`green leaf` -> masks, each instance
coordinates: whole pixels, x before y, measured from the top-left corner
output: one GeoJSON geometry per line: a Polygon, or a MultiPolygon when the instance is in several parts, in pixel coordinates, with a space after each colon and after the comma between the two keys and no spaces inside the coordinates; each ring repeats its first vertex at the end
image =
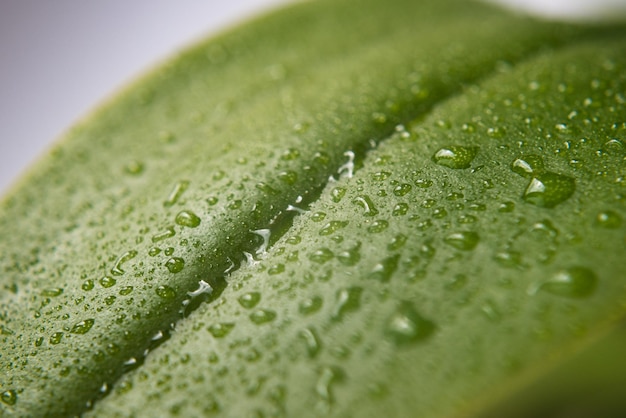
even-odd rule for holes
{"type": "Polygon", "coordinates": [[[624,313],[624,142],[625,31],[618,27],[577,27],[534,21],[474,3],[332,0],[296,5],[192,48],[129,89],[77,127],[4,200],[0,214],[2,287],[0,298],[0,410],[5,416],[62,415],[123,416],[283,415],[292,416],[473,416],[516,404],[504,402],[529,384],[610,331],[624,313]]]}

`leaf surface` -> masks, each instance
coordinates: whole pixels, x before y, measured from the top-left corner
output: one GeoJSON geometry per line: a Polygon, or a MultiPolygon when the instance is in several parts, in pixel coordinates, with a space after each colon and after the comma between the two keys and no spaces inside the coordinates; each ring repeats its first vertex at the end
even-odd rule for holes
{"type": "Polygon", "coordinates": [[[617,28],[572,27],[532,21],[477,4],[395,1],[393,5],[345,0],[298,5],[197,46],[138,83],[77,127],[4,201],[0,218],[3,292],[0,297],[2,413],[7,416],[73,415],[95,406],[93,416],[142,416],[226,414],[373,416],[450,416],[481,411],[603,332],[623,314],[624,208],[623,204],[625,33],[617,28]],[[266,254],[265,229],[271,233],[266,254]],[[115,385],[116,391],[98,402],[115,385]]]}

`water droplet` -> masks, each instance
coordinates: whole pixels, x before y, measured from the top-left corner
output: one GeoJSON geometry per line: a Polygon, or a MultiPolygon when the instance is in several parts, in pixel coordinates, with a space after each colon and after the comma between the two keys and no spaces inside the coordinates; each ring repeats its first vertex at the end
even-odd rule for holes
{"type": "Polygon", "coordinates": [[[214,338],[223,338],[229,334],[235,326],[235,324],[233,323],[218,323],[220,324],[215,324],[208,327],[208,331],[212,334],[214,338]]]}
{"type": "Polygon", "coordinates": [[[454,169],[461,169],[468,168],[478,152],[478,147],[450,146],[438,150],[433,156],[432,158],[435,163],[439,165],[454,169]]]}
{"type": "Polygon", "coordinates": [[[82,290],[87,291],[89,291],[93,289],[94,287],[94,281],[90,279],[86,280],[85,280],[81,286],[82,290]]]}
{"type": "Polygon", "coordinates": [[[368,278],[370,278],[384,282],[388,282],[394,273],[397,269],[400,257],[399,253],[386,258],[381,262],[376,264],[370,273],[368,278]]]}
{"type": "Polygon", "coordinates": [[[418,179],[415,181],[415,185],[418,187],[423,189],[432,187],[433,183],[433,181],[428,179],[418,179]]]}
{"type": "Polygon", "coordinates": [[[543,160],[540,156],[534,155],[528,155],[515,159],[511,164],[511,170],[517,174],[521,176],[526,178],[530,178],[542,172],[543,172],[544,166],[543,160]]]}
{"type": "Polygon", "coordinates": [[[322,307],[323,301],[321,297],[317,296],[315,296],[308,298],[304,299],[299,305],[299,312],[304,315],[309,315],[314,313],[318,311],[322,307]]]}
{"type": "Polygon", "coordinates": [[[619,214],[610,210],[599,212],[596,218],[596,225],[604,228],[611,229],[616,229],[620,227],[622,223],[622,219],[619,214]]]}
{"type": "Polygon", "coordinates": [[[513,202],[507,201],[508,202],[503,202],[499,205],[498,210],[499,212],[504,213],[509,213],[515,210],[515,205],[513,202]]]}
{"type": "Polygon", "coordinates": [[[116,284],[116,280],[114,278],[107,276],[105,276],[99,280],[100,285],[105,288],[108,288],[113,286],[116,284]]]}
{"type": "Polygon", "coordinates": [[[187,189],[189,185],[189,181],[185,180],[181,180],[175,184],[172,190],[165,201],[164,204],[165,207],[170,207],[177,203],[177,202],[182,195],[187,189]]]}
{"type": "Polygon", "coordinates": [[[166,229],[154,235],[151,239],[153,243],[155,243],[174,236],[175,235],[175,231],[173,227],[167,227],[166,229]]]}
{"type": "Polygon", "coordinates": [[[55,345],[60,343],[64,335],[64,333],[62,332],[57,332],[51,335],[50,340],[49,340],[51,344],[55,345]]]}
{"type": "Polygon", "coordinates": [[[366,195],[362,195],[355,198],[352,202],[357,205],[364,209],[363,215],[370,217],[377,215],[379,213],[375,206],[370,197],[366,195]]]}
{"type": "Polygon", "coordinates": [[[360,300],[363,289],[360,287],[351,287],[342,289],[338,292],[337,299],[337,303],[334,310],[332,317],[336,320],[341,320],[346,313],[358,310],[360,307],[360,300]]]}
{"type": "Polygon", "coordinates": [[[361,244],[359,241],[357,244],[350,248],[346,250],[342,251],[337,254],[337,260],[342,264],[348,266],[352,266],[358,263],[360,259],[360,250],[361,244]]]}
{"type": "Polygon", "coordinates": [[[155,290],[156,294],[160,297],[164,299],[174,299],[176,296],[176,291],[172,288],[168,286],[164,285],[159,285],[155,290]]]}
{"type": "Polygon", "coordinates": [[[624,150],[625,152],[626,147],[623,142],[618,139],[611,139],[603,144],[602,150],[606,153],[612,155],[620,156],[624,155],[624,150]]]}
{"type": "Polygon", "coordinates": [[[114,267],[110,271],[112,275],[116,276],[120,276],[124,274],[125,272],[122,268],[123,264],[137,256],[137,251],[133,250],[132,250],[123,254],[119,257],[115,263],[114,267]]]}
{"type": "Polygon", "coordinates": [[[250,314],[250,318],[252,322],[258,325],[264,324],[272,321],[276,318],[276,314],[274,311],[266,309],[260,309],[250,314]]]}
{"type": "Polygon", "coordinates": [[[175,219],[175,223],[179,225],[191,228],[195,228],[200,225],[201,219],[195,214],[191,211],[187,210],[183,210],[177,214],[175,219]]]}
{"type": "Polygon", "coordinates": [[[94,325],[95,321],[94,319],[86,319],[75,324],[72,328],[70,332],[76,334],[84,334],[88,332],[92,327],[94,325]]]}
{"type": "Polygon", "coordinates": [[[279,173],[278,175],[278,179],[287,184],[292,185],[296,184],[298,177],[297,173],[293,171],[289,170],[288,171],[284,171],[279,173]]]}
{"type": "Polygon", "coordinates": [[[18,397],[17,393],[16,391],[11,389],[12,390],[7,390],[3,392],[0,396],[0,400],[4,403],[11,406],[15,405],[17,401],[18,397]]]}
{"type": "Polygon", "coordinates": [[[411,184],[404,183],[395,187],[393,191],[394,195],[398,196],[399,197],[404,196],[410,192],[412,188],[411,184]]]}
{"type": "Polygon", "coordinates": [[[49,289],[45,289],[42,291],[42,295],[48,297],[56,297],[62,294],[63,293],[63,289],[61,288],[47,288],[49,289]]]}
{"type": "Polygon", "coordinates": [[[459,232],[453,233],[444,238],[444,242],[449,245],[460,250],[467,251],[473,250],[479,242],[479,237],[476,232],[468,231],[459,232]]]}
{"type": "Polygon", "coordinates": [[[327,262],[333,258],[334,256],[333,252],[329,249],[324,247],[317,250],[312,253],[310,253],[308,257],[311,261],[322,264],[327,262]]]}
{"type": "Polygon", "coordinates": [[[574,266],[557,272],[549,279],[540,284],[539,288],[543,291],[556,295],[574,298],[582,298],[590,296],[595,290],[597,283],[597,278],[594,272],[587,268],[579,266],[574,266]]]}
{"type": "Polygon", "coordinates": [[[385,332],[397,346],[403,346],[423,340],[430,336],[435,329],[434,323],[420,315],[414,308],[410,302],[404,301],[399,304],[393,315],[388,319],[385,332]]]}
{"type": "Polygon", "coordinates": [[[137,175],[141,174],[144,170],[144,164],[141,162],[136,160],[132,160],[124,167],[124,171],[128,174],[133,175],[137,175]]]}
{"type": "Polygon", "coordinates": [[[241,306],[247,309],[250,309],[255,307],[259,302],[261,298],[261,294],[258,292],[248,292],[238,298],[238,301],[241,306]]]}
{"type": "Polygon", "coordinates": [[[184,260],[181,258],[177,257],[173,257],[168,260],[165,264],[166,268],[168,269],[170,273],[177,273],[183,270],[184,266],[184,260]]]}
{"type": "Polygon", "coordinates": [[[550,172],[547,172],[532,178],[522,198],[527,202],[540,207],[551,208],[567,200],[575,192],[575,181],[571,177],[550,172]]]}
{"type": "Polygon", "coordinates": [[[334,383],[342,381],[345,374],[340,368],[336,367],[331,367],[327,366],[322,369],[316,385],[316,393],[325,403],[329,404],[333,403],[334,400],[332,392],[332,386],[334,383]]]}
{"type": "Polygon", "coordinates": [[[344,196],[346,192],[346,189],[342,187],[336,187],[332,189],[331,194],[331,200],[336,203],[340,202],[344,196]]]}
{"type": "Polygon", "coordinates": [[[277,263],[268,268],[267,272],[268,272],[269,275],[277,275],[284,272],[285,270],[285,265],[281,263],[277,263]]]}
{"type": "Polygon", "coordinates": [[[321,344],[318,336],[314,329],[310,327],[304,329],[300,332],[300,336],[304,339],[306,346],[307,353],[310,358],[316,357],[319,352],[321,348],[321,344]]]}
{"type": "Polygon", "coordinates": [[[389,224],[386,220],[375,220],[368,228],[368,232],[373,233],[378,233],[382,232],[388,228],[389,224]]]}
{"type": "Polygon", "coordinates": [[[395,205],[392,211],[392,216],[405,216],[409,209],[409,205],[405,203],[402,202],[395,205]]]}
{"type": "Polygon", "coordinates": [[[322,227],[319,232],[319,235],[324,236],[330,235],[337,231],[338,230],[344,228],[348,225],[348,221],[331,221],[322,227]]]}

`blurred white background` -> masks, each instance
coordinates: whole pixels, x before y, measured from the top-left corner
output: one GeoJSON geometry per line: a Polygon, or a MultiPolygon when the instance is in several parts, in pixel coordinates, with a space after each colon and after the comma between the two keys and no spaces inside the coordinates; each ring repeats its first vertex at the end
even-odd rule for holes
{"type": "MultiPolygon", "coordinates": [[[[217,32],[257,14],[293,0],[135,0],[84,1],[80,0],[0,0],[0,194],[7,190],[11,183],[66,129],[105,98],[177,49],[211,33],[217,32]]],[[[603,5],[624,10],[626,3],[622,0],[498,0],[523,8],[532,8],[550,16],[587,17],[598,11],[603,14],[603,5]]]]}

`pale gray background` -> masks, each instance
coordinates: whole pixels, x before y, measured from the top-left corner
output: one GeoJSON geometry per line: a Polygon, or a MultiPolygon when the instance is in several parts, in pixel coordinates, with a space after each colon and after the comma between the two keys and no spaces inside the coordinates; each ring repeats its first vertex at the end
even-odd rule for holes
{"type": "MultiPolygon", "coordinates": [[[[176,49],[210,33],[214,33],[261,12],[293,0],[30,0],[0,0],[0,194],[6,190],[19,174],[74,122],[128,81],[166,57],[176,49]]],[[[491,0],[510,3],[520,7],[533,8],[551,16],[586,17],[603,4],[625,9],[625,0],[491,0]]]]}

